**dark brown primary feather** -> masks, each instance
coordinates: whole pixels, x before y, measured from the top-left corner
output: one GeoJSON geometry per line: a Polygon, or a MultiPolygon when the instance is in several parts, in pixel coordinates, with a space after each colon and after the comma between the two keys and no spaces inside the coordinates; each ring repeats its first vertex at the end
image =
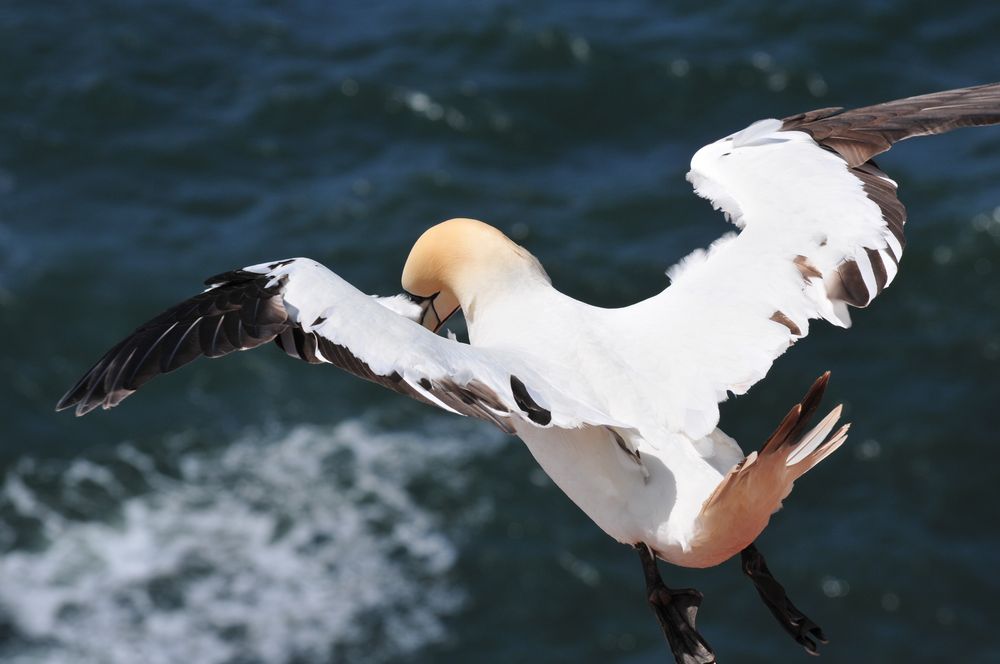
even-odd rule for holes
{"type": "MultiPolygon", "coordinates": [[[[866,307],[885,287],[889,281],[886,260],[890,260],[898,267],[902,256],[897,254],[891,245],[887,245],[884,250],[888,255],[888,259],[872,248],[865,248],[865,258],[871,265],[875,280],[875,292],[869,293],[856,261],[847,261],[837,268],[836,279],[831,286],[831,295],[855,307],[866,307]]],[[[905,248],[904,226],[906,221],[906,209],[896,195],[897,188],[895,183],[878,168],[874,161],[869,161],[859,166],[848,170],[861,181],[863,190],[868,198],[879,207],[882,218],[893,237],[898,241],[900,250],[905,248]]]]}
{"type": "MultiPolygon", "coordinates": [[[[872,158],[890,148],[895,142],[916,136],[941,133],[964,127],[1000,124],[1000,82],[978,86],[928,94],[846,111],[838,107],[820,109],[785,118],[781,129],[806,132],[821,146],[838,154],[844,159],[851,173],[860,180],[867,197],[878,206],[888,229],[899,243],[900,248],[905,247],[904,227],[907,212],[897,196],[896,184],[879,169],[872,158]]],[[[856,262],[849,261],[838,267],[837,280],[831,290],[831,294],[853,306],[864,307],[882,291],[888,281],[886,258],[870,247],[865,253],[876,279],[875,292],[869,292],[856,262]]],[[[897,266],[901,258],[890,246],[885,249],[897,266]]]]}
{"type": "Polygon", "coordinates": [[[860,166],[875,156],[887,150],[896,142],[914,136],[941,133],[963,127],[1000,124],[1000,82],[922,95],[846,111],[840,108],[825,108],[784,118],[782,129],[808,132],[816,142],[839,153],[852,168],[860,166]]]}
{"type": "MultiPolygon", "coordinates": [[[[396,371],[386,377],[375,373],[368,364],[349,349],[313,331],[306,331],[289,315],[282,297],[286,276],[275,281],[269,274],[236,270],[205,280],[211,288],[173,307],[139,327],[102,357],[57,404],[57,410],[75,407],[77,415],[83,415],[98,407],[112,408],[154,377],[174,370],[202,356],[219,357],[235,351],[254,348],[273,340],[289,355],[313,364],[330,363],[354,375],[425,403],[434,405],[427,392],[457,412],[491,422],[507,433],[514,432],[509,420],[510,410],[495,392],[483,383],[474,379],[462,385],[448,377],[423,377],[419,382],[422,392],[409,383],[396,371]]],[[[274,269],[291,261],[285,261],[268,266],[274,269]]]]}

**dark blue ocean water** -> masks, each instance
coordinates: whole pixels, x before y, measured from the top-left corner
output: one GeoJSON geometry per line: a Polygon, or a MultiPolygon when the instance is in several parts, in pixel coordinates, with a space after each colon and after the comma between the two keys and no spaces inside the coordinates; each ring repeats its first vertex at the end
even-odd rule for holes
{"type": "MultiPolygon", "coordinates": [[[[102,352],[140,322],[198,289],[204,276],[270,259],[308,254],[369,292],[394,293],[407,249],[423,229],[450,216],[474,216],[497,225],[538,255],[561,290],[600,305],[624,305],[662,289],[665,267],[727,230],[723,219],[692,194],[682,176],[695,149],[754,121],[829,105],[855,105],[1000,79],[1000,4],[980,2],[733,2],[713,9],[696,2],[299,2],[7,2],[0,4],[0,554],[0,660],[25,663],[488,662],[666,662],[668,654],[645,602],[636,555],[599,532],[538,470],[522,445],[479,424],[435,413],[334,371],[290,361],[271,347],[220,361],[204,361],[153,383],[116,410],[79,419],[51,412],[55,401],[102,352]]],[[[792,598],[831,635],[823,662],[1000,661],[1000,528],[996,505],[1000,471],[1000,129],[981,129],[907,142],[880,159],[910,209],[909,244],[898,281],[846,332],[821,326],[777,363],[767,381],[723,409],[723,429],[754,449],[815,376],[832,369],[831,398],[845,402],[854,427],[848,445],[801,482],[760,543],[792,598]]],[[[807,657],[781,632],[733,562],[708,571],[663,570],[668,583],[697,585],[707,596],[698,623],[724,662],[796,662],[807,657]]]]}

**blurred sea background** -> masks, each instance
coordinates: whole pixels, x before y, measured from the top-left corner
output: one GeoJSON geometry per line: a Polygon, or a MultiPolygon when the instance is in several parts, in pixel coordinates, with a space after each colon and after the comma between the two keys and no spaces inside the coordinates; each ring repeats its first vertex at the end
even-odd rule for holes
{"type": "MultiPolygon", "coordinates": [[[[438,413],[340,373],[288,360],[276,347],[195,365],[155,381],[116,410],[79,419],[52,411],[56,400],[104,351],[139,323],[200,289],[202,278],[243,265],[304,254],[319,260],[367,292],[396,293],[406,251],[424,228],[452,216],[473,216],[498,226],[537,255],[564,292],[606,307],[628,304],[664,288],[666,267],[729,229],[721,216],[692,194],[683,176],[694,150],[756,120],[832,105],[853,106],[1000,79],[1000,4],[976,1],[698,2],[231,2],[94,0],[86,3],[9,1],[0,4],[0,554],[0,660],[13,663],[666,662],[669,654],[645,601],[637,556],[599,531],[541,472],[520,443],[480,424],[438,413]]],[[[831,636],[823,662],[1000,662],[1000,526],[996,508],[1000,471],[1000,130],[993,127],[906,142],[880,158],[909,208],[908,245],[899,280],[847,332],[818,324],[749,394],[724,406],[722,428],[754,450],[815,377],[832,369],[830,401],[845,401],[853,426],[850,443],[800,483],[760,543],[791,598],[831,636]]],[[[662,570],[668,584],[697,586],[706,595],[698,623],[724,662],[797,662],[807,657],[777,626],[734,561],[709,571],[662,570]]]]}

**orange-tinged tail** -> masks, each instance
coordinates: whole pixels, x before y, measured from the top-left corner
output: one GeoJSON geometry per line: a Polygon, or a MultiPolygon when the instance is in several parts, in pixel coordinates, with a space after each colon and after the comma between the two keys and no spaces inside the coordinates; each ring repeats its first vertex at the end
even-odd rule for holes
{"type": "Polygon", "coordinates": [[[829,371],[815,381],[800,403],[793,407],[758,452],[753,452],[729,472],[703,506],[692,548],[700,551],[701,566],[709,566],[721,563],[753,542],[766,526],[772,514],[777,511],[791,490],[795,481],[842,445],[850,425],[845,423],[831,435],[843,409],[839,404],[819,424],[804,433],[809,421],[818,408],[829,379],[829,371]]]}

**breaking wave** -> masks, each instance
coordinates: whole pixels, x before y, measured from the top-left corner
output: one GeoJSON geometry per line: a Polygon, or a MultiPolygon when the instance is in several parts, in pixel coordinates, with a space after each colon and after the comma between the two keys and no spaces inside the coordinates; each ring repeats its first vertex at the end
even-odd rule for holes
{"type": "MultiPolygon", "coordinates": [[[[189,436],[177,436],[154,454],[123,443],[103,460],[81,459],[59,462],[24,460],[7,474],[0,491],[0,609],[0,657],[6,662],[56,663],[297,662],[360,660],[373,663],[406,654],[445,637],[445,618],[463,605],[463,591],[448,577],[457,555],[455,535],[437,512],[420,503],[417,484],[454,496],[464,488],[456,464],[495,445],[472,444],[447,436],[381,433],[361,421],[350,421],[331,429],[302,425],[281,433],[246,435],[220,449],[198,448],[189,436]]],[[[474,520],[484,506],[472,504],[458,517],[474,520]]]]}

